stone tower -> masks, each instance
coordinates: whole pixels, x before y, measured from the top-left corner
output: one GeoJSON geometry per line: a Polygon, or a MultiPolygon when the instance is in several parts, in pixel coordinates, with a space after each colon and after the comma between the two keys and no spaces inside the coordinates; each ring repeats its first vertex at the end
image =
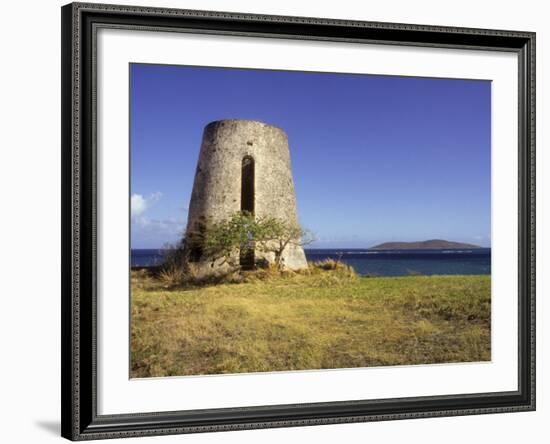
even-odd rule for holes
{"type": "MultiPolygon", "coordinates": [[[[228,219],[235,213],[241,211],[249,211],[259,217],[274,217],[290,224],[298,225],[296,202],[287,135],[282,129],[258,121],[246,120],[222,120],[212,122],[205,127],[197,166],[189,209],[186,236],[199,231],[206,221],[215,222],[228,219]]],[[[295,244],[289,244],[282,255],[285,269],[298,269],[307,268],[307,261],[302,247],[295,244]]],[[[188,257],[204,273],[217,273],[224,267],[219,264],[212,265],[208,258],[202,257],[202,251],[191,251],[188,257]]],[[[274,257],[272,253],[252,252],[252,261],[262,259],[272,262],[274,257]]]]}

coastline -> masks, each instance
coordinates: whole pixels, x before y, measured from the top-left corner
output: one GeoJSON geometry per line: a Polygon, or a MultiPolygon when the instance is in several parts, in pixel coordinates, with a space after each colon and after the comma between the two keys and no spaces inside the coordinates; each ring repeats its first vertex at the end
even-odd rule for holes
{"type": "MultiPolygon", "coordinates": [[[[491,275],[491,248],[485,248],[462,250],[433,249],[411,250],[380,250],[343,248],[338,249],[308,248],[305,252],[308,263],[326,260],[333,260],[340,261],[352,267],[361,276],[398,276],[421,275],[491,275]]],[[[134,249],[131,253],[131,261],[132,269],[136,269],[159,266],[162,262],[164,250],[154,249],[134,249]]]]}

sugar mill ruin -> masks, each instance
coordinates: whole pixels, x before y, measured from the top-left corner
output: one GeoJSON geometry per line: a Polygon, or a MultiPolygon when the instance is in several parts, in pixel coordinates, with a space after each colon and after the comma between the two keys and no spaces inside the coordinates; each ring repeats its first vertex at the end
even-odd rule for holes
{"type": "MultiPolygon", "coordinates": [[[[197,166],[189,208],[186,235],[188,239],[201,230],[205,223],[226,220],[239,211],[247,212],[259,217],[273,217],[299,227],[287,134],[281,129],[259,121],[249,120],[221,120],[212,122],[205,127],[197,166]]],[[[285,268],[294,270],[307,268],[307,263],[303,247],[298,243],[291,243],[285,249],[282,256],[285,268]]],[[[221,271],[226,265],[214,262],[204,255],[200,248],[194,247],[188,250],[188,260],[195,263],[201,274],[216,273],[221,271]]],[[[274,259],[273,253],[252,250],[240,257],[241,265],[254,263],[260,259],[272,263],[274,259]]]]}

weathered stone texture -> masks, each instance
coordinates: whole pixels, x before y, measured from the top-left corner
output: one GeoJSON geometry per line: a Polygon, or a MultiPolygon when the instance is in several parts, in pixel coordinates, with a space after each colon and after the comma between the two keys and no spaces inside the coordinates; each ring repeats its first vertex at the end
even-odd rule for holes
{"type": "MultiPolygon", "coordinates": [[[[285,132],[279,128],[258,121],[244,120],[223,120],[210,123],[205,128],[195,176],[188,217],[187,234],[197,229],[200,223],[208,220],[217,221],[229,218],[232,214],[241,210],[241,181],[242,161],[245,156],[250,156],[254,159],[255,169],[255,214],[259,217],[266,216],[278,218],[292,224],[298,224],[295,195],[287,136],[285,132]]],[[[307,268],[303,247],[288,247],[283,255],[285,266],[291,269],[307,268]]],[[[263,255],[256,253],[257,258],[263,255]]],[[[269,254],[266,258],[271,261],[269,254]]]]}

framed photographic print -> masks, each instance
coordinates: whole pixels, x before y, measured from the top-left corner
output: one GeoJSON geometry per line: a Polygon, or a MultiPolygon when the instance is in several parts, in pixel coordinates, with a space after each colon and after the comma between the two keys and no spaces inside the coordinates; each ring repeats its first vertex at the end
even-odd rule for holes
{"type": "Polygon", "coordinates": [[[535,409],[535,34],[523,32],[75,3],[62,7],[62,436],[75,440],[523,411],[535,409]]]}

